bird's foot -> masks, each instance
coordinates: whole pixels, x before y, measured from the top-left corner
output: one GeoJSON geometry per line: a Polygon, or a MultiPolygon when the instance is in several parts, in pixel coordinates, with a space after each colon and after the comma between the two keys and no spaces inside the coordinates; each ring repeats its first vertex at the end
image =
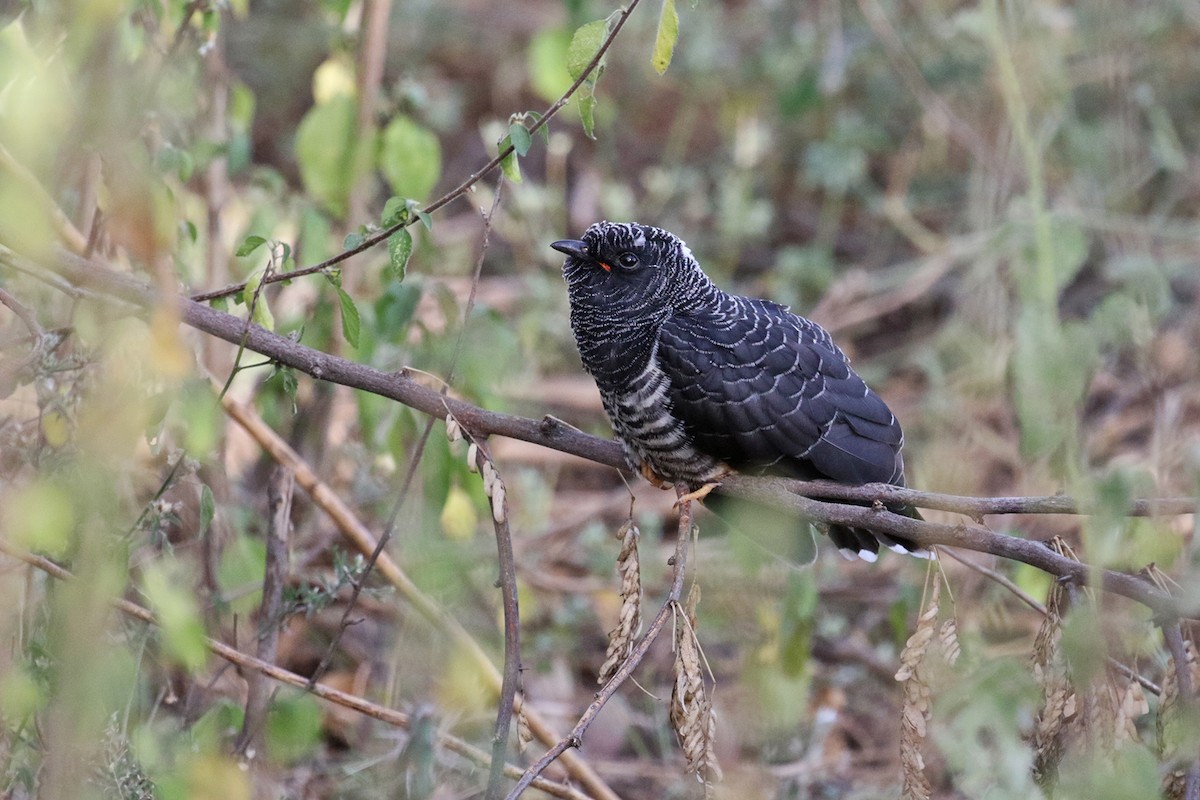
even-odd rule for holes
{"type": "Polygon", "coordinates": [[[639,468],[640,475],[657,488],[662,489],[670,488],[673,484],[669,481],[665,480],[659,476],[646,464],[642,464],[639,468]]]}
{"type": "Polygon", "coordinates": [[[700,487],[699,489],[680,495],[675,502],[675,507],[680,507],[686,502],[703,500],[709,494],[722,484],[719,482],[709,482],[700,487]]]}

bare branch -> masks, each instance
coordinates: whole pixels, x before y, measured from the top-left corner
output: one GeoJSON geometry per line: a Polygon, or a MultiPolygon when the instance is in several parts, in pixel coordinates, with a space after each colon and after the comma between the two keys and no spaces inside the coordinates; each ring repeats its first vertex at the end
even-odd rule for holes
{"type": "MultiPolygon", "coordinates": [[[[258,658],[268,663],[275,663],[280,631],[284,621],[282,614],[283,592],[289,569],[288,557],[292,502],[294,491],[295,477],[291,470],[281,466],[273,472],[268,488],[268,504],[271,514],[267,538],[262,597],[257,621],[256,650],[258,658]]],[[[234,752],[244,756],[260,738],[270,701],[262,674],[247,676],[248,691],[242,728],[234,748],[234,752]]]]}
{"type": "Polygon", "coordinates": [[[491,457],[479,442],[473,450],[479,470],[483,472],[490,469],[495,476],[491,484],[485,479],[484,486],[492,502],[493,518],[498,553],[499,583],[502,594],[504,629],[504,654],[503,675],[492,745],[492,764],[485,796],[486,800],[500,800],[503,777],[502,766],[504,762],[521,667],[519,610],[515,560],[513,549],[505,487],[495,470],[491,457]]]}

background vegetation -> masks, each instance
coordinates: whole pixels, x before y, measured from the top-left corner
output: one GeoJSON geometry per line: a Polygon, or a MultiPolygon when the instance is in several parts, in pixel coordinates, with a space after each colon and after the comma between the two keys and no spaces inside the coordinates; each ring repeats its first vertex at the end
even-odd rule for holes
{"type": "MultiPolygon", "coordinates": [[[[1193,609],[1198,599],[1195,515],[1126,519],[1129,499],[1200,492],[1200,160],[1200,17],[1189,3],[834,1],[681,4],[673,59],[658,33],[664,5],[643,0],[569,107],[531,135],[611,30],[616,8],[591,0],[305,0],[81,0],[8,4],[0,23],[0,430],[0,587],[8,612],[0,623],[0,782],[7,797],[464,797],[481,795],[488,773],[466,750],[490,748],[498,693],[482,660],[504,661],[492,502],[443,424],[392,400],[313,379],[186,327],[170,303],[147,313],[58,275],[61,246],[184,295],[249,284],[210,303],[318,349],[408,377],[489,410],[558,418],[603,436],[607,425],[571,342],[558,256],[546,246],[600,218],[640,220],[679,232],[723,286],[780,300],[828,326],[905,424],[912,486],[971,496],[1071,494],[1098,511],[1090,516],[988,516],[994,530],[1046,541],[1094,565],[1149,574],[1193,609]],[[216,657],[212,640],[397,712],[392,719],[358,713],[216,657]],[[271,283],[271,275],[317,263],[374,239],[387,241],[309,276],[271,283]],[[497,142],[520,153],[449,202],[438,202],[497,155],[497,142]],[[19,557],[35,552],[71,569],[63,582],[19,557]],[[392,538],[369,576],[370,542],[349,529],[392,538]],[[156,626],[113,609],[120,598],[154,610],[156,626]]],[[[674,652],[663,638],[590,727],[578,757],[622,797],[1041,797],[1127,798],[1200,792],[1190,680],[1170,667],[1191,650],[1191,628],[1090,588],[1058,585],[1035,569],[972,553],[935,571],[898,556],[849,565],[825,550],[807,567],[800,547],[726,532],[701,512],[689,573],[704,590],[696,618],[724,780],[705,788],[688,772],[669,714],[674,652]]],[[[621,604],[615,534],[629,515],[639,524],[645,601],[656,609],[671,579],[675,499],[602,465],[514,439],[492,438],[486,449],[506,488],[521,612],[521,687],[529,707],[562,734],[588,705],[621,604]]],[[[508,760],[526,765],[550,743],[518,755],[515,732],[508,760]]]]}

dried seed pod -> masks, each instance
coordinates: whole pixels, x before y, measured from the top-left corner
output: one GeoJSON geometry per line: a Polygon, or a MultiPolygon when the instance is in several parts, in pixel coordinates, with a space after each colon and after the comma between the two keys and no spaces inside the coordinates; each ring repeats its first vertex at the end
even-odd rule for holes
{"type": "Polygon", "coordinates": [[[621,577],[620,594],[622,601],[617,624],[609,633],[606,657],[598,675],[598,683],[605,684],[630,654],[641,625],[641,598],[640,563],[637,547],[640,532],[632,520],[627,520],[620,528],[616,537],[623,543],[616,564],[621,577]]]}
{"type": "Polygon", "coordinates": [[[453,416],[448,414],[446,418],[446,431],[447,437],[450,442],[456,442],[462,439],[462,431],[460,425],[453,416]]]}
{"type": "Polygon", "coordinates": [[[496,472],[490,461],[484,460],[481,467],[481,471],[484,491],[486,495],[490,497],[497,478],[496,472]]]}
{"type": "Polygon", "coordinates": [[[517,711],[516,727],[517,731],[518,749],[520,753],[525,753],[534,737],[527,717],[525,713],[525,697],[522,695],[517,711]]]}
{"type": "Polygon", "coordinates": [[[478,446],[475,442],[471,442],[468,447],[466,458],[466,462],[468,470],[473,473],[479,473],[478,460],[478,446]]]}
{"type": "Polygon", "coordinates": [[[939,640],[943,657],[947,664],[954,666],[961,655],[961,650],[957,634],[956,620],[952,617],[944,621],[939,630],[939,640]]]}
{"type": "Polygon", "coordinates": [[[491,495],[492,511],[495,522],[502,524],[506,522],[506,490],[502,481],[497,477],[493,483],[491,495]]]}
{"type": "Polygon", "coordinates": [[[902,797],[906,800],[930,800],[932,789],[924,770],[922,746],[927,734],[927,724],[931,716],[931,690],[926,682],[922,667],[929,645],[933,641],[939,611],[940,581],[935,579],[926,607],[918,619],[917,628],[909,638],[901,655],[901,665],[895,679],[903,683],[904,693],[901,721],[901,760],[903,780],[902,797]]]}
{"type": "Polygon", "coordinates": [[[670,719],[684,753],[687,772],[696,774],[703,782],[719,779],[719,770],[712,745],[715,723],[710,702],[705,693],[699,643],[695,630],[695,611],[700,595],[698,584],[693,584],[680,625],[676,628],[676,656],[673,666],[674,681],[670,706],[670,719]]]}

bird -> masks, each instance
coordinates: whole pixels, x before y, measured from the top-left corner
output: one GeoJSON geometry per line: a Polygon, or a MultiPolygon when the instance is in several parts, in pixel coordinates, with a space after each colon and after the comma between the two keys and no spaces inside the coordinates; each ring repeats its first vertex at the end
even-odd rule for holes
{"type": "MultiPolygon", "coordinates": [[[[876,482],[905,486],[902,427],[885,402],[867,386],[825,328],[770,300],[728,294],[708,278],[685,241],[664,229],[632,222],[598,221],[579,238],[554,241],[550,246],[566,256],[562,271],[570,304],[570,323],[584,369],[593,377],[628,466],[658,486],[683,485],[700,497],[732,472],[830,480],[850,486],[876,482]]],[[[881,546],[925,558],[931,553],[909,539],[833,523],[827,534],[845,556],[875,562],[881,546]]],[[[919,518],[913,507],[893,503],[888,510],[919,518]]]]}

